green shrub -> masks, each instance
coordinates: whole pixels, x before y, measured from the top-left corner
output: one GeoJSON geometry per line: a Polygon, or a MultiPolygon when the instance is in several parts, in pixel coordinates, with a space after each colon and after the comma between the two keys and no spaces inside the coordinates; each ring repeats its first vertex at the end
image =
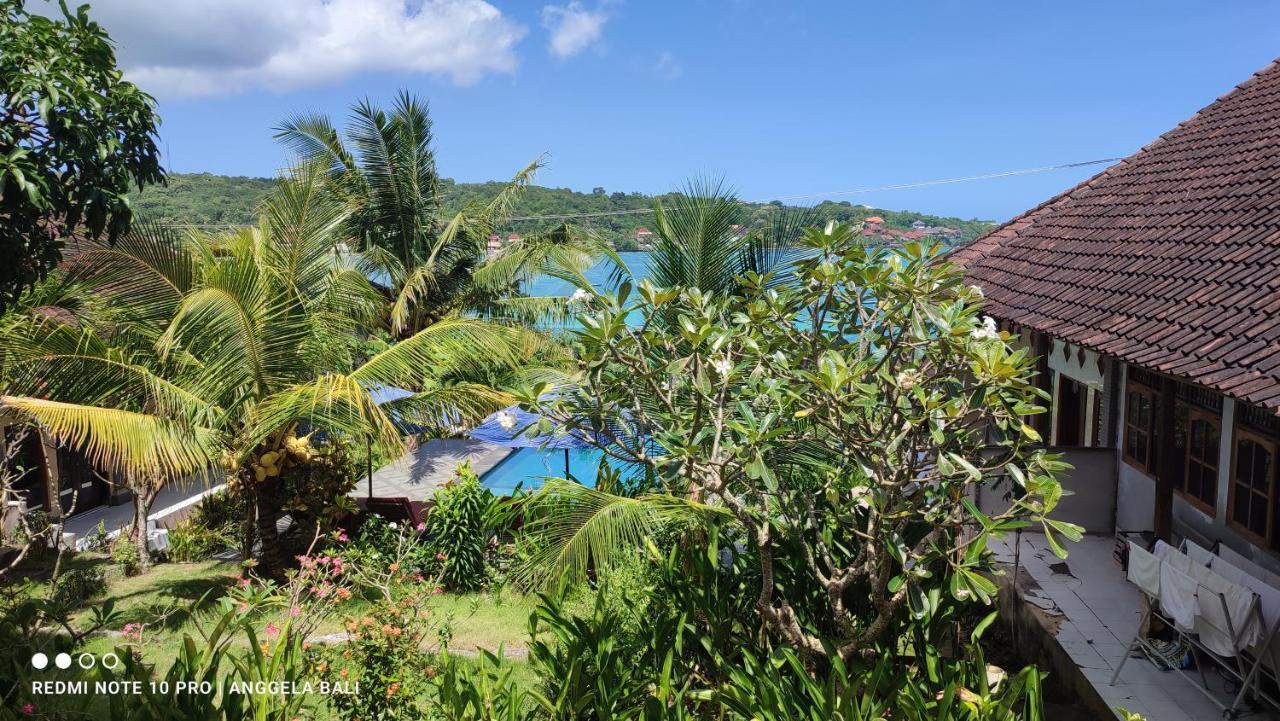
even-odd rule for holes
{"type": "Polygon", "coordinates": [[[60,575],[55,584],[52,599],[57,605],[66,608],[72,608],[83,604],[104,593],[107,587],[104,572],[96,566],[70,569],[60,575]]]}
{"type": "Polygon", "coordinates": [[[109,552],[112,561],[120,567],[125,576],[135,576],[141,571],[141,558],[135,540],[126,533],[120,532],[111,543],[109,552]]]}
{"type": "Polygon", "coordinates": [[[234,543],[233,527],[212,527],[200,524],[194,518],[181,521],[169,530],[169,546],[167,553],[170,560],[181,562],[193,562],[206,559],[234,543]]]}
{"type": "Polygon", "coordinates": [[[457,478],[436,492],[435,503],[427,523],[431,549],[441,565],[441,577],[447,587],[454,590],[469,591],[481,588],[488,579],[489,571],[486,561],[486,550],[493,536],[488,520],[495,496],[482,484],[467,462],[457,468],[457,478]]]}

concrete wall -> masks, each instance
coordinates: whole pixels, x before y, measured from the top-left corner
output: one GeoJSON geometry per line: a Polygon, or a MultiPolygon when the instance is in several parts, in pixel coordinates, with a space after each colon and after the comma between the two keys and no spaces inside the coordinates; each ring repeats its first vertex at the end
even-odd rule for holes
{"type": "MultiPolygon", "coordinates": [[[[1052,518],[1080,525],[1090,534],[1109,535],[1114,534],[1116,489],[1115,482],[1115,456],[1112,449],[1072,448],[1057,449],[1073,467],[1059,476],[1060,484],[1072,495],[1064,495],[1055,510],[1050,514],[1052,518]]],[[[985,513],[1000,513],[1010,506],[1004,498],[1010,484],[1006,483],[998,487],[984,486],[978,490],[976,504],[985,513]]]]}

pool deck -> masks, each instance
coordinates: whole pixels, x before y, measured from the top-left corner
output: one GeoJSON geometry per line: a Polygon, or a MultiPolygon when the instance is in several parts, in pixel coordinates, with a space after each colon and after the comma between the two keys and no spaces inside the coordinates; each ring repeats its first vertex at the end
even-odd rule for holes
{"type": "MultiPolygon", "coordinates": [[[[408,451],[397,460],[375,471],[373,475],[373,497],[407,497],[411,500],[420,501],[431,497],[436,489],[452,478],[457,465],[469,460],[473,471],[481,476],[516,450],[472,439],[438,439],[423,443],[408,451]]],[[[362,497],[369,495],[368,481],[363,475],[349,496],[362,497]]]]}

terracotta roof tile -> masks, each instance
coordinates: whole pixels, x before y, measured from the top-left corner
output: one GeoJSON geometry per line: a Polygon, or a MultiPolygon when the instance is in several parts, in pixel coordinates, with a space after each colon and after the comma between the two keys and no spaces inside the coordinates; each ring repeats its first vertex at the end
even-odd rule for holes
{"type": "Polygon", "coordinates": [[[965,268],[969,281],[984,288],[989,313],[1131,362],[1167,372],[1280,412],[1280,64],[1279,60],[1130,157],[954,251],[949,258],[965,268]]]}

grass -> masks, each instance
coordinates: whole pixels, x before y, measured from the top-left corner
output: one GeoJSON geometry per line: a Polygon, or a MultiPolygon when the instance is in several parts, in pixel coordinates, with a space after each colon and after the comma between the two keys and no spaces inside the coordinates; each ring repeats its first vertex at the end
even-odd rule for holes
{"type": "MultiPolygon", "coordinates": [[[[192,563],[164,563],[153,566],[147,573],[129,577],[104,554],[81,553],[64,559],[63,570],[97,568],[104,572],[107,591],[85,602],[71,615],[77,627],[89,621],[90,609],[112,599],[119,615],[111,627],[86,639],[81,650],[100,656],[127,643],[118,633],[126,623],[144,623],[143,659],[162,674],[175,660],[185,634],[200,639],[197,623],[187,612],[211,608],[236,581],[240,568],[237,563],[209,560],[192,563]]],[[[500,647],[511,661],[516,681],[533,686],[539,683],[524,658],[528,640],[528,619],[537,599],[500,588],[472,593],[458,594],[446,593],[430,597],[431,612],[453,630],[449,648],[469,656],[479,648],[496,652],[500,647]]],[[[11,589],[18,595],[34,596],[47,594],[53,557],[25,562],[11,589]]],[[[316,631],[316,635],[341,634],[345,618],[364,616],[373,601],[357,598],[346,603],[316,631]]],[[[324,699],[308,700],[309,717],[321,720],[331,716],[324,699]]],[[[277,622],[283,625],[283,609],[277,622]]],[[[102,710],[87,709],[91,715],[102,710]]]]}

